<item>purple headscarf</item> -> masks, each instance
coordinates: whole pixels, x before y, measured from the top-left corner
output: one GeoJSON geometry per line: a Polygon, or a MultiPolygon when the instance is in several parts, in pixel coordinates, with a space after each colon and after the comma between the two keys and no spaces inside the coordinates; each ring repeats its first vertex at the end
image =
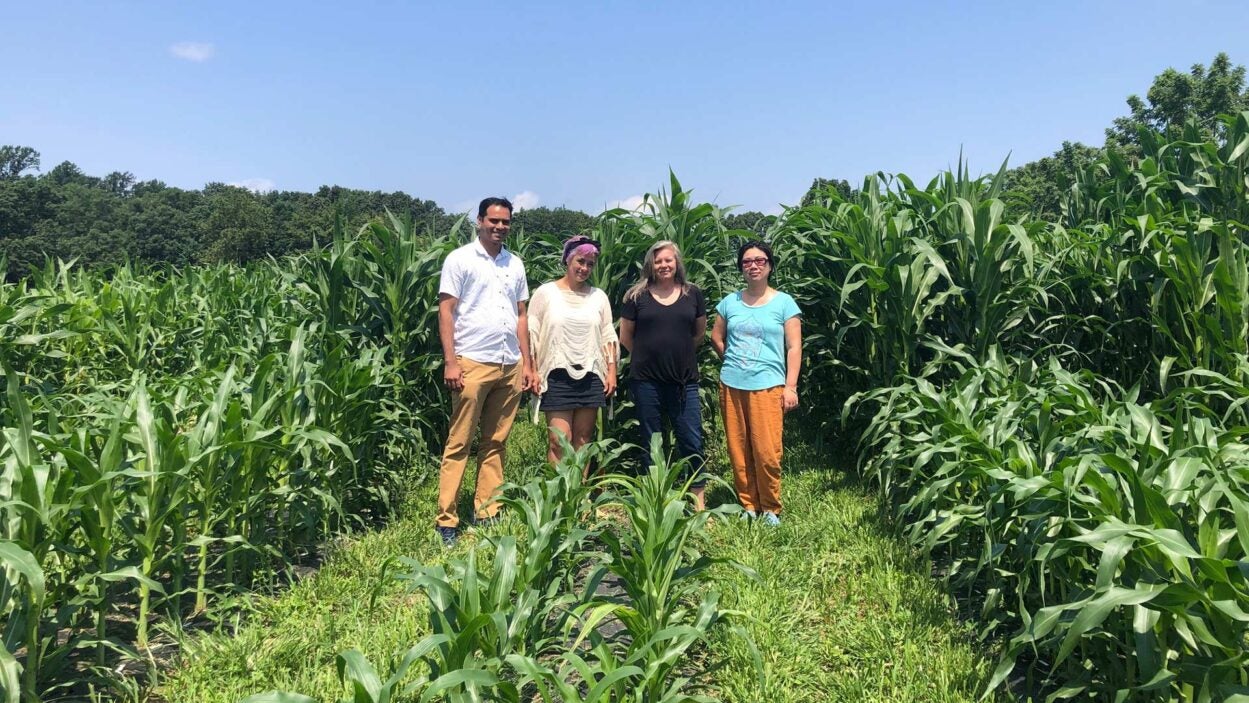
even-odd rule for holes
{"type": "Polygon", "coordinates": [[[562,260],[565,265],[574,254],[579,255],[599,254],[601,250],[599,242],[585,235],[575,235],[566,241],[563,246],[563,255],[562,260]]]}

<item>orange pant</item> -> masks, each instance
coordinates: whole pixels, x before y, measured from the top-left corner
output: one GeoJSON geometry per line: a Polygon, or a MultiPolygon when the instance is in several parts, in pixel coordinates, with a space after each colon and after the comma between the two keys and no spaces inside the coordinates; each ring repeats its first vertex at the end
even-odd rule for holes
{"type": "Polygon", "coordinates": [[[783,387],[752,391],[734,389],[721,384],[721,406],[723,414],[728,454],[734,473],[734,481],[739,501],[746,510],[779,514],[781,510],[781,479],[783,411],[782,401],[783,387]]]}
{"type": "Polygon", "coordinates": [[[459,362],[463,375],[464,389],[453,393],[450,429],[440,469],[437,525],[443,527],[457,527],[459,522],[457,507],[458,496],[473,437],[481,426],[474,505],[475,516],[481,518],[492,517],[498,510],[498,504],[491,503],[503,481],[505,446],[521,396],[521,380],[520,365],[484,364],[461,357],[459,362]]]}

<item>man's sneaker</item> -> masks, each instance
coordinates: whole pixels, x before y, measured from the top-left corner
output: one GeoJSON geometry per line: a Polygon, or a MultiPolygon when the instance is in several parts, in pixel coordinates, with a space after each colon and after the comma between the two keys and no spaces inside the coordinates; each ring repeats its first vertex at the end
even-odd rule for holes
{"type": "Polygon", "coordinates": [[[781,521],[778,515],[772,512],[764,512],[762,518],[763,522],[769,526],[775,527],[780,525],[781,521]]]}
{"type": "Polygon", "coordinates": [[[740,515],[739,519],[744,520],[754,520],[757,516],[756,512],[752,510],[744,510],[740,515]]]}
{"type": "Polygon", "coordinates": [[[456,528],[452,527],[437,526],[436,531],[442,540],[445,547],[449,548],[455,545],[458,538],[456,528]]]}

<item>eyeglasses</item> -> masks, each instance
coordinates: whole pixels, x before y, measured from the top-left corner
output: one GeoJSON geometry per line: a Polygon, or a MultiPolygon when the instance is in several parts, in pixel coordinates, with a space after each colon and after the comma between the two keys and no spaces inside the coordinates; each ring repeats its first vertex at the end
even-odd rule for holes
{"type": "Polygon", "coordinates": [[[758,266],[762,266],[771,262],[766,258],[762,257],[760,258],[756,258],[742,259],[741,264],[742,268],[758,266]]]}

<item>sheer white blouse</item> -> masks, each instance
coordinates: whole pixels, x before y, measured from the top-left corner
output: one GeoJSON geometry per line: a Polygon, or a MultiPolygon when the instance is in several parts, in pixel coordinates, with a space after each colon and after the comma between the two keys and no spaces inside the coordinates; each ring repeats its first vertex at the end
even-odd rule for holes
{"type": "Polygon", "coordinates": [[[560,288],[554,281],[539,287],[531,296],[527,313],[532,355],[540,381],[540,393],[547,391],[547,376],[552,369],[564,369],[573,379],[579,379],[591,372],[596,373],[605,383],[609,363],[615,365],[618,361],[618,338],[613,326],[611,306],[603,290],[592,288],[587,292],[577,292],[560,288]]]}

